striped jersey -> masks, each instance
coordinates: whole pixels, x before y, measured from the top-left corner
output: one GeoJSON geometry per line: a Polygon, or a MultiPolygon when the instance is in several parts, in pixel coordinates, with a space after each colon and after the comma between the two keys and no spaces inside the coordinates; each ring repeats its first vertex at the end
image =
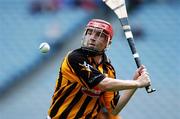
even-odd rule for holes
{"type": "Polygon", "coordinates": [[[118,93],[114,92],[107,92],[112,94],[107,96],[106,96],[106,92],[104,92],[100,90],[96,87],[105,77],[108,77],[115,78],[115,72],[113,67],[108,60],[105,54],[103,56],[103,62],[98,65],[96,65],[92,57],[88,56],[86,52],[83,49],[79,48],[67,54],[64,59],[61,65],[58,78],[56,82],[55,90],[53,95],[51,105],[48,111],[48,115],[53,119],[88,119],[97,118],[97,116],[101,108],[102,103],[100,99],[104,98],[102,97],[107,97],[108,99],[103,99],[103,101],[105,100],[106,104],[104,105],[108,104],[107,108],[114,108],[117,103],[118,98],[118,93]]]}

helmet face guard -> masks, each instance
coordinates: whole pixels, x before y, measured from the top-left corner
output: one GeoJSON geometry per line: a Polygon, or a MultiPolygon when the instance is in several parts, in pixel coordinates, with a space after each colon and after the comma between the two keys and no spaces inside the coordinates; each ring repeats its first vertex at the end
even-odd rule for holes
{"type": "Polygon", "coordinates": [[[94,19],[92,20],[87,24],[83,37],[82,44],[82,48],[83,48],[90,51],[90,52],[94,51],[93,52],[98,55],[100,54],[103,54],[105,50],[106,49],[108,48],[111,43],[113,34],[113,32],[111,24],[103,20],[98,19],[94,19]],[[95,33],[95,31],[97,35],[96,36],[95,40],[99,40],[101,36],[102,37],[105,37],[107,39],[107,43],[106,47],[103,51],[99,51],[98,49],[94,48],[88,48],[87,46],[87,42],[90,38],[91,39],[92,36],[91,35],[87,35],[87,34],[91,34],[95,33]],[[95,53],[96,52],[98,53],[95,53]]]}

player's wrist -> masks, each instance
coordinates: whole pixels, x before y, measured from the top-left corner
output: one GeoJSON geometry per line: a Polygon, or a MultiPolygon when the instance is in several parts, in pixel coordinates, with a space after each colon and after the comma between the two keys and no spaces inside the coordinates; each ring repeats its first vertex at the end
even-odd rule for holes
{"type": "Polygon", "coordinates": [[[137,88],[141,88],[141,85],[139,81],[137,80],[133,80],[135,84],[136,89],[137,88]]]}

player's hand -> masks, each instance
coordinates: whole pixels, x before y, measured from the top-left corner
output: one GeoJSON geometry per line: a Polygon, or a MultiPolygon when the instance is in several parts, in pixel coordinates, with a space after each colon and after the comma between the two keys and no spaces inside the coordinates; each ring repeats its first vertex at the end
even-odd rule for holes
{"type": "Polygon", "coordinates": [[[142,88],[150,85],[151,81],[150,80],[150,76],[149,78],[148,72],[143,70],[141,74],[137,79],[136,82],[137,80],[137,84],[138,88],[142,88]]]}
{"type": "Polygon", "coordinates": [[[133,80],[137,80],[140,75],[144,72],[147,72],[147,70],[144,65],[141,65],[135,72],[133,79],[133,80]]]}
{"type": "Polygon", "coordinates": [[[145,87],[150,85],[150,81],[149,74],[147,71],[146,67],[143,65],[141,65],[135,72],[133,79],[137,81],[138,88],[140,88],[145,87]]]}

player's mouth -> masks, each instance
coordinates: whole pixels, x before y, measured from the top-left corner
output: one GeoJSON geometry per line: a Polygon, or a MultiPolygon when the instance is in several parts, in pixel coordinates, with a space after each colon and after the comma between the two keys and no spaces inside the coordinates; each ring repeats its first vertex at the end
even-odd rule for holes
{"type": "Polygon", "coordinates": [[[94,47],[96,45],[92,43],[88,43],[90,44],[87,46],[92,47],[94,47]]]}

